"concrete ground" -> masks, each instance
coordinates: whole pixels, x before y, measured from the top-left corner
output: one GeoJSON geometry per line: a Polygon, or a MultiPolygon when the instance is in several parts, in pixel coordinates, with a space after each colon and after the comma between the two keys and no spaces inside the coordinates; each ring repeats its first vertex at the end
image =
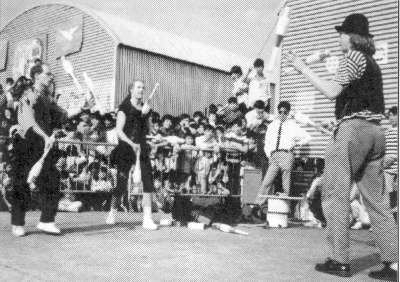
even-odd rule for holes
{"type": "MultiPolygon", "coordinates": [[[[249,236],[226,233],[210,229],[203,230],[193,230],[182,227],[163,227],[157,231],[144,230],[141,226],[141,213],[118,213],[119,223],[115,226],[105,225],[106,212],[58,213],[57,224],[62,230],[62,236],[53,236],[42,233],[35,227],[39,218],[39,212],[31,212],[27,213],[26,237],[16,238],[11,234],[10,213],[0,212],[0,281],[147,281],[182,281],[186,282],[199,281],[361,281],[376,281],[368,277],[368,272],[380,268],[378,255],[374,245],[372,234],[366,230],[351,230],[352,278],[341,278],[324,274],[314,271],[314,264],[325,260],[325,230],[295,226],[284,229],[264,229],[257,227],[240,229],[250,232],[249,236]]],[[[169,215],[154,214],[156,222],[169,215]]]]}

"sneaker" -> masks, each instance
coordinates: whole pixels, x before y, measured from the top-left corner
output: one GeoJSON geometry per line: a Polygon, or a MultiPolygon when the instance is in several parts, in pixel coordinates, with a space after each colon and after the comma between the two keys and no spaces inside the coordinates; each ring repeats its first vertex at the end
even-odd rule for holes
{"type": "Polygon", "coordinates": [[[368,276],[375,279],[391,281],[397,281],[397,271],[391,268],[389,263],[384,263],[384,267],[380,270],[376,271],[371,271],[368,276]]]}
{"type": "Polygon", "coordinates": [[[361,222],[359,221],[357,221],[352,227],[351,225],[351,229],[356,230],[364,229],[363,228],[363,226],[361,222]]]}
{"type": "Polygon", "coordinates": [[[327,258],[325,262],[325,263],[316,264],[315,269],[317,271],[333,275],[343,277],[351,277],[350,266],[349,264],[342,264],[336,261],[329,258],[327,258]]]}
{"type": "Polygon", "coordinates": [[[48,223],[39,222],[39,225],[38,223],[37,228],[47,233],[54,234],[59,234],[61,233],[60,229],[56,227],[54,222],[48,223]]]}
{"type": "Polygon", "coordinates": [[[154,223],[152,219],[144,219],[143,222],[143,228],[151,230],[156,230],[158,229],[158,225],[154,223]]]}
{"type": "Polygon", "coordinates": [[[25,232],[23,226],[17,226],[13,225],[12,228],[12,232],[14,236],[19,237],[25,236],[25,232]]]}
{"type": "Polygon", "coordinates": [[[111,210],[108,215],[106,219],[106,224],[112,225],[116,224],[115,215],[115,211],[113,211],[111,210]]]}

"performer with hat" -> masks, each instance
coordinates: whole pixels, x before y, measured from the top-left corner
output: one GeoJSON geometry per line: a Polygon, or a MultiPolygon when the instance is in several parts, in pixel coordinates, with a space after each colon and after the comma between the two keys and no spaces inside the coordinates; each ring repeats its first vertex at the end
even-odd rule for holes
{"type": "Polygon", "coordinates": [[[333,80],[329,81],[319,77],[292,51],[285,55],[285,59],[299,72],[319,91],[326,97],[335,101],[335,114],[337,121],[337,125],[326,149],[325,158],[325,167],[322,196],[322,204],[327,223],[327,236],[331,251],[331,257],[324,263],[317,264],[315,270],[338,276],[351,277],[350,266],[349,249],[350,245],[349,234],[350,193],[353,180],[355,181],[363,197],[365,205],[370,216],[372,227],[384,266],[381,270],[370,272],[369,276],[373,278],[393,280],[397,278],[398,235],[395,221],[389,209],[389,196],[384,187],[383,163],[385,151],[385,137],[380,122],[384,114],[384,104],[382,74],[378,64],[372,57],[375,52],[373,37],[369,32],[369,21],[363,14],[350,14],[344,21],[342,25],[335,27],[339,34],[339,40],[344,56],[340,63],[333,80]]]}

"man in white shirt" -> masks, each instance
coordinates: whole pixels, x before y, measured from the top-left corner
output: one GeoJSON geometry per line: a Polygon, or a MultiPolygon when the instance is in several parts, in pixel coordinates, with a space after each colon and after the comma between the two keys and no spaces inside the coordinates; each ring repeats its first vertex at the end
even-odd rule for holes
{"type": "MultiPolygon", "coordinates": [[[[283,101],[278,104],[278,118],[271,123],[268,127],[266,134],[264,151],[269,160],[269,167],[258,194],[259,196],[263,194],[270,194],[271,186],[280,170],[282,174],[282,183],[284,194],[289,195],[291,183],[291,173],[295,157],[294,156],[293,149],[297,146],[306,145],[311,140],[311,136],[292,119],[287,119],[290,111],[290,102],[283,101]]],[[[258,197],[255,202],[258,204],[262,204],[266,200],[258,197]]]]}

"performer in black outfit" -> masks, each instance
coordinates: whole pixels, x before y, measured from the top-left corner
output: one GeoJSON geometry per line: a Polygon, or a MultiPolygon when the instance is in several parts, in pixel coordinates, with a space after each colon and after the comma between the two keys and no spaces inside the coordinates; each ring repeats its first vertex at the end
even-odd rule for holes
{"type": "Polygon", "coordinates": [[[53,75],[48,65],[44,64],[40,64],[33,67],[30,74],[33,80],[33,86],[31,81],[22,76],[14,85],[14,97],[19,100],[17,110],[19,130],[13,141],[13,149],[14,157],[12,171],[13,187],[11,195],[11,202],[12,206],[11,215],[12,230],[14,235],[19,237],[25,235],[24,227],[26,210],[31,199],[30,187],[27,181],[29,173],[34,165],[41,157],[45,149],[51,148],[47,156],[44,160],[43,166],[41,172],[36,179],[34,183],[39,192],[42,212],[37,228],[42,230],[48,233],[59,234],[60,230],[54,224],[59,198],[59,182],[60,178],[59,173],[55,166],[56,162],[56,150],[52,148],[54,140],[49,137],[52,135],[54,127],[68,115],[59,108],[58,108],[52,97],[53,83],[53,75]]]}
{"type": "Polygon", "coordinates": [[[120,141],[113,154],[114,163],[116,163],[118,172],[117,177],[117,184],[113,192],[110,212],[106,220],[106,224],[115,224],[115,215],[118,201],[127,190],[129,171],[136,162],[136,156],[140,156],[141,177],[143,185],[143,210],[144,212],[143,227],[147,229],[155,230],[159,227],[153,222],[151,209],[152,199],[152,192],[154,192],[152,177],[152,172],[148,149],[146,143],[146,134],[148,131],[148,124],[151,115],[151,111],[146,114],[142,114],[143,101],[143,95],[145,88],[144,82],[140,80],[136,80],[129,84],[129,95],[121,104],[118,111],[116,128],[119,140],[120,141]]]}

